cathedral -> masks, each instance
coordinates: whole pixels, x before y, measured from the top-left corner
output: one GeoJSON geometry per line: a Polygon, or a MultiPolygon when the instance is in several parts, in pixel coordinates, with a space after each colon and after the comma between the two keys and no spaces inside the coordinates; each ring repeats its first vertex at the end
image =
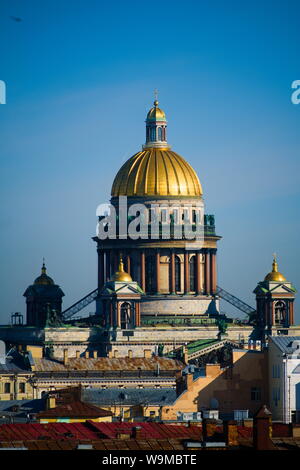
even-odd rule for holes
{"type": "MultiPolygon", "coordinates": [[[[85,297],[66,310],[62,311],[63,290],[48,276],[44,263],[41,274],[25,292],[27,307],[26,327],[18,323],[12,328],[0,327],[0,338],[11,344],[33,344],[43,345],[46,352],[51,345],[53,356],[62,357],[66,348],[70,357],[92,351],[100,356],[117,357],[148,357],[159,352],[169,353],[192,342],[207,340],[220,340],[226,336],[229,340],[241,343],[253,338],[263,341],[267,334],[299,334],[297,327],[293,326],[295,289],[278,270],[277,262],[274,257],[272,270],[255,289],[257,304],[256,310],[220,288],[217,279],[217,245],[221,237],[216,231],[214,215],[204,213],[203,191],[198,175],[184,158],[172,150],[167,141],[167,122],[165,113],[156,99],[146,118],[146,140],[141,149],[125,162],[116,175],[111,188],[111,214],[115,214],[117,222],[124,221],[121,228],[119,223],[114,237],[92,237],[96,244],[98,260],[97,288],[85,297]],[[249,315],[249,321],[238,323],[220,313],[218,300],[222,297],[249,315]],[[76,320],[76,312],[95,300],[96,305],[95,314],[85,319],[76,320]],[[135,236],[127,236],[134,221],[131,211],[132,206],[147,215],[136,224],[135,236]],[[201,226],[201,237],[188,237],[185,231],[185,222],[193,233],[201,226]],[[152,237],[152,229],[154,225],[157,229],[152,237]]],[[[104,234],[107,227],[107,214],[99,214],[98,225],[104,234]]]]}

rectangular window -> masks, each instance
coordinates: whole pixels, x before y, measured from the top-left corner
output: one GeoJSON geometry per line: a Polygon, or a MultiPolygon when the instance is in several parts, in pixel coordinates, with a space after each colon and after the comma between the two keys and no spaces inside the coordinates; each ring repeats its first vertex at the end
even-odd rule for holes
{"type": "Polygon", "coordinates": [[[273,387],[272,392],[272,398],[275,406],[277,406],[279,401],[280,401],[280,387],[273,387]]]}
{"type": "Polygon", "coordinates": [[[25,383],[19,383],[19,393],[25,393],[25,383]]]}
{"type": "Polygon", "coordinates": [[[10,383],[5,383],[4,386],[4,393],[10,393],[10,389],[11,389],[10,383]]]}
{"type": "Polygon", "coordinates": [[[251,390],[251,401],[261,401],[261,389],[257,387],[252,387],[251,390]]]}
{"type": "Polygon", "coordinates": [[[275,378],[280,378],[280,365],[278,364],[274,364],[272,367],[272,377],[275,378]]]}

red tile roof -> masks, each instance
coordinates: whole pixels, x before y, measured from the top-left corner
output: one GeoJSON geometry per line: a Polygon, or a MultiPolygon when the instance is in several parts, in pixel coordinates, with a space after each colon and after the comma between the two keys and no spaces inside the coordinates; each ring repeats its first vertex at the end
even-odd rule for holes
{"type": "Polygon", "coordinates": [[[133,427],[137,426],[141,428],[140,433],[141,439],[151,439],[176,438],[180,437],[189,439],[194,438],[200,439],[201,435],[201,429],[197,426],[191,426],[189,427],[182,425],[175,426],[170,424],[153,423],[139,422],[135,423],[125,422],[115,423],[117,422],[109,423],[93,422],[89,421],[87,423],[91,429],[101,433],[105,437],[113,439],[117,437],[118,434],[122,433],[127,434],[131,434],[133,427]]]}
{"type": "Polygon", "coordinates": [[[4,424],[0,425],[0,441],[9,441],[46,440],[51,440],[94,439],[107,438],[112,439],[117,437],[119,433],[131,434],[133,427],[137,426],[141,427],[140,439],[164,439],[177,438],[200,439],[202,435],[201,430],[198,426],[187,427],[183,425],[176,426],[167,424],[138,422],[134,423],[123,423],[119,422],[109,423],[99,423],[92,421],[88,421],[81,423],[49,423],[45,424],[35,423],[30,423],[4,424]]]}

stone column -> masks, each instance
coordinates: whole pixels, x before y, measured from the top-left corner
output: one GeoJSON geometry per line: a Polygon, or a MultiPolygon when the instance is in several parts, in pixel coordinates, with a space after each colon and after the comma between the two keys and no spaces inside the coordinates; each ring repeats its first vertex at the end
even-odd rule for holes
{"type": "Polygon", "coordinates": [[[190,292],[189,277],[189,257],[188,259],[189,254],[190,253],[186,252],[184,254],[184,294],[188,294],[189,290],[190,292]]]}
{"type": "Polygon", "coordinates": [[[126,257],[126,272],[131,275],[131,262],[129,253],[126,257]]]}
{"type": "Polygon", "coordinates": [[[289,320],[289,326],[294,324],[294,302],[292,301],[290,302],[289,303],[289,317],[288,322],[289,320]]]}
{"type": "Polygon", "coordinates": [[[140,304],[138,301],[136,304],[136,322],[135,320],[136,326],[140,326],[140,304]]]}
{"type": "Polygon", "coordinates": [[[170,259],[170,286],[171,294],[175,294],[175,254],[174,250],[171,250],[170,259]]]}
{"type": "Polygon", "coordinates": [[[117,270],[118,271],[119,264],[120,260],[120,254],[118,250],[116,250],[114,254],[114,274],[117,270]]]}
{"type": "Polygon", "coordinates": [[[98,289],[100,289],[103,287],[104,281],[104,253],[102,249],[98,248],[97,250],[98,252],[98,289]]]}
{"type": "Polygon", "coordinates": [[[110,302],[110,318],[109,322],[110,322],[109,326],[112,327],[113,327],[114,323],[113,312],[113,305],[111,301],[110,302]]]}
{"type": "Polygon", "coordinates": [[[212,249],[211,252],[211,293],[214,294],[216,293],[217,280],[216,263],[216,249],[212,249]]]}
{"type": "Polygon", "coordinates": [[[107,282],[110,278],[111,275],[110,270],[110,261],[111,251],[107,249],[105,259],[106,271],[105,282],[107,282]]]}
{"type": "Polygon", "coordinates": [[[211,288],[210,283],[210,253],[208,249],[207,248],[205,255],[205,293],[208,295],[210,295],[211,288]]]}
{"type": "Polygon", "coordinates": [[[120,305],[118,302],[116,305],[117,321],[117,327],[120,327],[121,325],[121,318],[120,305]]]}
{"type": "Polygon", "coordinates": [[[196,294],[199,295],[201,294],[201,253],[198,251],[196,254],[196,294]]]}
{"type": "Polygon", "coordinates": [[[143,291],[145,291],[145,253],[143,250],[140,255],[140,284],[143,291]]]}
{"type": "Polygon", "coordinates": [[[156,292],[159,293],[160,293],[160,252],[158,249],[155,254],[156,268],[156,292]]]}
{"type": "Polygon", "coordinates": [[[274,326],[275,324],[275,304],[272,300],[271,302],[271,306],[270,304],[271,312],[271,326],[274,326]]]}

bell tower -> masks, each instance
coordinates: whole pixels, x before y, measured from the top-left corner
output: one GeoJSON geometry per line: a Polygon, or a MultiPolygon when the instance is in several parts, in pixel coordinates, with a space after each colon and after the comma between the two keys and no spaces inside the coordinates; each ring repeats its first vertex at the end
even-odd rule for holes
{"type": "Polygon", "coordinates": [[[140,326],[141,322],[140,313],[140,305],[141,297],[144,293],[137,283],[131,277],[128,273],[124,271],[124,266],[122,258],[120,258],[118,269],[108,282],[106,282],[100,293],[98,301],[98,309],[102,322],[102,326],[108,329],[112,329],[131,330],[140,326]]]}
{"type": "Polygon", "coordinates": [[[257,309],[257,323],[260,328],[266,331],[266,333],[274,335],[279,334],[288,334],[288,330],[294,323],[294,303],[296,291],[291,282],[287,281],[283,274],[278,271],[278,266],[276,258],[276,255],[274,255],[272,266],[272,271],[265,276],[264,281],[258,283],[258,284],[254,291],[256,295],[257,309]]]}

